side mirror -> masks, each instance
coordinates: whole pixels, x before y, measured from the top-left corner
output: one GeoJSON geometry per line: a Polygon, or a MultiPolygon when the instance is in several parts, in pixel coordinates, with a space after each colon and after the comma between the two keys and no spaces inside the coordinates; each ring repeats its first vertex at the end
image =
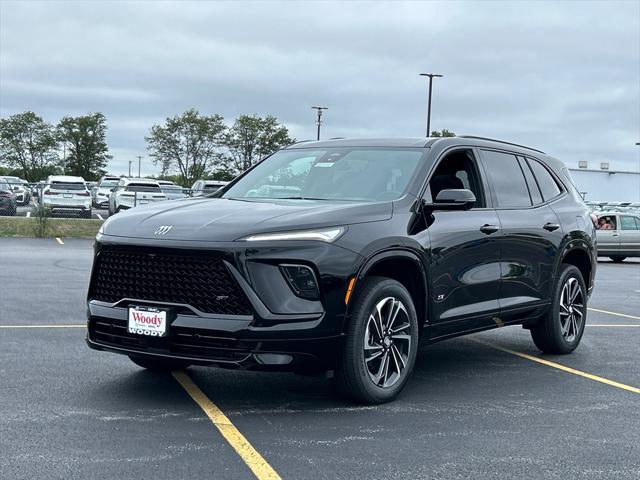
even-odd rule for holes
{"type": "Polygon", "coordinates": [[[432,211],[439,210],[467,210],[473,207],[476,202],[476,198],[473,192],[467,189],[444,189],[438,193],[434,203],[428,204],[423,204],[424,208],[432,211]]]}

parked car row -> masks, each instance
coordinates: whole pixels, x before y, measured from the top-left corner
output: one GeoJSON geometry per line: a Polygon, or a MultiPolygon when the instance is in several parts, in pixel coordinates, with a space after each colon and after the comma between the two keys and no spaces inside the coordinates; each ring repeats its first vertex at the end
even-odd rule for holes
{"type": "Polygon", "coordinates": [[[54,175],[42,181],[30,184],[26,181],[14,176],[0,176],[0,214],[15,215],[18,206],[26,206],[34,199],[40,204],[46,206],[55,214],[72,214],[84,218],[91,218],[93,208],[108,209],[110,215],[136,206],[164,200],[173,200],[191,197],[199,197],[213,193],[229,182],[210,180],[197,180],[190,189],[184,188],[170,181],[140,178],[130,178],[106,175],[102,177],[96,182],[88,182],[78,176],[54,175]]]}

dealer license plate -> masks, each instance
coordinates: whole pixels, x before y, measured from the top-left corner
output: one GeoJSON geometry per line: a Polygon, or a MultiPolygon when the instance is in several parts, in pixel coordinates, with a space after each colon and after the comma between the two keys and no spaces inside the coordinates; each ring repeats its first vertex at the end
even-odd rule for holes
{"type": "Polygon", "coordinates": [[[150,202],[147,200],[139,200],[138,203],[142,205],[144,204],[148,204],[150,202]]]}
{"type": "Polygon", "coordinates": [[[166,335],[167,327],[167,311],[156,308],[135,306],[128,309],[128,332],[135,334],[148,336],[161,337],[166,335]]]}
{"type": "Polygon", "coordinates": [[[65,194],[67,193],[63,194],[63,198],[73,198],[73,194],[65,194]]]}

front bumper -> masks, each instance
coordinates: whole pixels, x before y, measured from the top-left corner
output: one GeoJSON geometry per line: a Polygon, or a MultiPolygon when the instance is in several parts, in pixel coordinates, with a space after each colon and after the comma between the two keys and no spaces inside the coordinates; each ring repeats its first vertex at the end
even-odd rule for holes
{"type": "MultiPolygon", "coordinates": [[[[272,244],[262,248],[237,242],[200,245],[187,249],[183,246],[158,248],[158,240],[150,248],[128,239],[129,245],[104,243],[105,236],[99,236],[96,245],[96,258],[107,251],[146,252],[150,255],[212,255],[221,256],[236,285],[250,303],[250,314],[226,314],[206,313],[186,303],[161,301],[156,298],[125,298],[108,302],[92,297],[93,287],[89,288],[87,344],[92,348],[121,354],[185,360],[193,364],[248,369],[273,370],[319,370],[333,368],[340,355],[343,337],[344,299],[349,279],[361,264],[361,257],[343,248],[320,242],[290,242],[288,247],[272,244]],[[278,269],[278,263],[312,263],[317,272],[321,289],[321,301],[303,301],[294,295],[278,269]],[[168,312],[167,336],[161,338],[136,335],[127,332],[128,308],[135,305],[165,308],[168,312]]],[[[92,276],[92,285],[96,280],[96,259],[92,276]]]]}

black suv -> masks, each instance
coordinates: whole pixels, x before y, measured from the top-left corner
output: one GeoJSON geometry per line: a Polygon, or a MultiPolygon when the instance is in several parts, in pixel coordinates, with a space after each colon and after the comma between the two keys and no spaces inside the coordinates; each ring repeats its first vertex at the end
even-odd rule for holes
{"type": "Polygon", "coordinates": [[[578,347],[584,328],[596,264],[595,231],[588,212],[562,163],[537,150],[505,142],[474,137],[350,140],[344,139],[297,144],[274,153],[216,193],[203,198],[171,201],[140,207],[108,219],[97,234],[93,269],[88,294],[88,343],[91,348],[125,354],[142,367],[160,370],[199,365],[311,373],[329,371],[343,392],[359,402],[376,403],[392,400],[406,384],[415,363],[419,339],[428,342],[516,323],[529,330],[537,347],[548,353],[569,353],[578,347]]]}

